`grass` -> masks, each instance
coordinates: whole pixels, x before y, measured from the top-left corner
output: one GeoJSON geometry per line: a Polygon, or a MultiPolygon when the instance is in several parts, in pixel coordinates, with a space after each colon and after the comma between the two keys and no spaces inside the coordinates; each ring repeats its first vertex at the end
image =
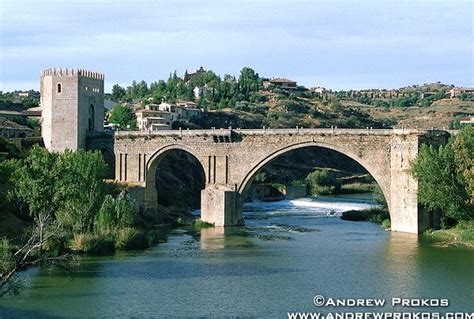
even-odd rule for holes
{"type": "Polygon", "coordinates": [[[145,249],[149,247],[149,242],[145,233],[141,231],[134,228],[125,228],[117,231],[115,238],[115,248],[123,250],[141,250],[145,249]]]}
{"type": "Polygon", "coordinates": [[[108,235],[86,234],[76,234],[73,240],[72,247],[74,250],[88,254],[95,255],[103,255],[110,254],[114,253],[115,249],[114,238],[108,235]]]}
{"type": "Polygon", "coordinates": [[[446,247],[458,247],[458,246],[474,248],[474,221],[473,220],[461,222],[456,226],[450,229],[432,230],[431,229],[424,232],[424,237],[429,239],[434,242],[435,246],[446,247]]]}
{"type": "Polygon", "coordinates": [[[372,183],[353,183],[349,184],[343,184],[339,192],[337,193],[344,194],[367,193],[369,193],[373,192],[376,187],[377,186],[372,183]]]}
{"type": "Polygon", "coordinates": [[[214,224],[208,223],[200,219],[196,219],[193,224],[195,229],[199,230],[203,228],[209,228],[214,227],[214,224]]]}

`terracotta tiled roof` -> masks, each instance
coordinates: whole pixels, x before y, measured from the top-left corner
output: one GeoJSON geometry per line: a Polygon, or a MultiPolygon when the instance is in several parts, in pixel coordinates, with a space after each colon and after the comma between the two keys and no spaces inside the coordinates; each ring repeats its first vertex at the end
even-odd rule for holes
{"type": "Polygon", "coordinates": [[[286,78],[274,78],[269,81],[272,83],[296,83],[296,81],[293,81],[286,78]]]}

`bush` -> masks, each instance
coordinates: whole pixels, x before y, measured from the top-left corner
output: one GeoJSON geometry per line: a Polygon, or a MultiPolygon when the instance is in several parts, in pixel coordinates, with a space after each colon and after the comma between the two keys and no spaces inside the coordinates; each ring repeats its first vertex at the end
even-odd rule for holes
{"type": "Polygon", "coordinates": [[[134,226],[137,219],[137,210],[133,202],[126,191],[122,191],[115,199],[110,195],[106,196],[97,216],[96,215],[95,228],[99,233],[107,233],[119,229],[134,226]]]}
{"type": "Polygon", "coordinates": [[[354,221],[367,221],[368,219],[368,215],[367,211],[360,211],[352,210],[348,211],[342,212],[341,219],[345,220],[354,221]]]}
{"type": "Polygon", "coordinates": [[[391,227],[391,221],[389,219],[385,219],[382,223],[382,226],[386,229],[390,229],[391,227]]]}
{"type": "Polygon", "coordinates": [[[389,216],[388,212],[386,210],[378,208],[371,208],[366,210],[353,210],[347,211],[342,213],[341,219],[345,220],[356,221],[368,221],[384,225],[385,224],[390,223],[389,216]]]}
{"type": "Polygon", "coordinates": [[[336,177],[333,171],[327,170],[315,170],[306,176],[306,180],[310,186],[312,194],[333,194],[341,189],[341,183],[336,177]]]}
{"type": "Polygon", "coordinates": [[[200,219],[196,219],[194,222],[194,227],[199,230],[200,229],[205,228],[209,228],[214,227],[214,224],[209,223],[205,222],[200,219]]]}
{"type": "Polygon", "coordinates": [[[120,249],[127,250],[138,250],[145,249],[149,247],[149,243],[146,236],[143,232],[133,228],[124,228],[117,231],[115,241],[115,247],[120,249]]]}
{"type": "Polygon", "coordinates": [[[250,95],[250,101],[254,103],[262,102],[266,102],[268,100],[266,96],[255,92],[250,95]]]}
{"type": "Polygon", "coordinates": [[[115,250],[114,240],[112,236],[108,235],[86,234],[79,234],[74,236],[73,248],[79,251],[89,254],[101,255],[106,254],[112,254],[115,250]]]}
{"type": "Polygon", "coordinates": [[[305,104],[294,101],[286,100],[288,101],[283,101],[281,105],[282,109],[287,112],[300,113],[308,113],[309,109],[310,108],[306,105],[305,104]]]}
{"type": "Polygon", "coordinates": [[[59,236],[50,237],[46,242],[44,248],[45,251],[48,251],[49,255],[54,256],[59,256],[63,254],[68,250],[67,243],[67,239],[66,234],[62,234],[59,236]]]}

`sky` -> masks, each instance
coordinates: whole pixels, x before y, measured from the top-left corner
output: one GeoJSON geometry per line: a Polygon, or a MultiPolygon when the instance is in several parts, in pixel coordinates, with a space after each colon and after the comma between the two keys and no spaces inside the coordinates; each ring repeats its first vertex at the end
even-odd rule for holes
{"type": "Polygon", "coordinates": [[[227,74],[238,75],[242,67],[251,67],[264,77],[286,77],[308,87],[319,86],[334,89],[393,88],[439,81],[460,86],[473,86],[473,1],[448,0],[443,1],[335,1],[295,0],[198,0],[154,0],[123,1],[93,0],[43,1],[0,0],[0,90],[5,91],[32,89],[39,90],[39,71],[51,67],[83,68],[104,73],[106,92],[116,83],[126,87],[134,80],[151,82],[166,78],[176,70],[179,75],[202,66],[221,75],[227,74]]]}

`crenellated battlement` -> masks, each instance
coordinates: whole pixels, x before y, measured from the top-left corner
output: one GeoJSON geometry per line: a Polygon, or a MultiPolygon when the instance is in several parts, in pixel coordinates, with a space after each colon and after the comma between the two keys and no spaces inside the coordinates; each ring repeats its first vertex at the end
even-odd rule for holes
{"type": "Polygon", "coordinates": [[[73,77],[77,76],[88,77],[93,79],[104,80],[105,76],[101,73],[88,70],[81,69],[63,68],[48,68],[50,69],[43,70],[41,73],[41,78],[45,77],[46,76],[69,76],[73,77]]]}

